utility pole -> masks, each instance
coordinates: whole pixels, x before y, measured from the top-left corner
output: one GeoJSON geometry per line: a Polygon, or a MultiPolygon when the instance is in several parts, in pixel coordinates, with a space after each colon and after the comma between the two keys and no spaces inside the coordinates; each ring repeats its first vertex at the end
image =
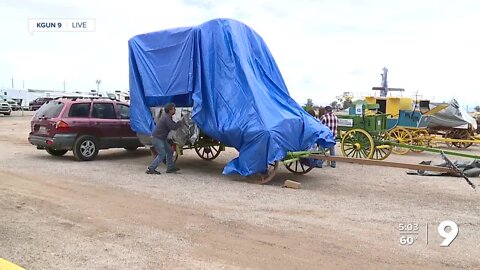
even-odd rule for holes
{"type": "Polygon", "coordinates": [[[65,92],[65,87],[66,83],[64,79],[63,81],[63,92],[65,92]]]}
{"type": "Polygon", "coordinates": [[[99,91],[99,86],[101,82],[101,80],[99,79],[96,80],[97,88],[97,94],[98,96],[100,92],[99,91]]]}
{"type": "Polygon", "coordinates": [[[11,80],[12,88],[13,90],[14,87],[14,80],[12,76],[12,82],[11,80]]]}

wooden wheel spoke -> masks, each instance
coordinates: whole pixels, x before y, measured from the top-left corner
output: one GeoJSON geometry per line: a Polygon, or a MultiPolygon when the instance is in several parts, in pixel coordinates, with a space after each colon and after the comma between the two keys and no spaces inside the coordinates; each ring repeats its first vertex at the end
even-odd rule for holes
{"type": "Polygon", "coordinates": [[[284,164],[287,169],[291,169],[290,168],[292,165],[292,163],[284,163],[284,164]]]}
{"type": "Polygon", "coordinates": [[[304,166],[300,161],[300,165],[302,169],[302,172],[305,172],[305,170],[304,166]]]}
{"type": "Polygon", "coordinates": [[[346,153],[347,158],[348,157],[350,157],[352,152],[353,152],[356,150],[352,148],[351,149],[348,153],[346,153]]]}
{"type": "Polygon", "coordinates": [[[364,158],[368,157],[368,155],[365,149],[361,149],[361,151],[363,155],[363,157],[366,157],[364,158]]]}

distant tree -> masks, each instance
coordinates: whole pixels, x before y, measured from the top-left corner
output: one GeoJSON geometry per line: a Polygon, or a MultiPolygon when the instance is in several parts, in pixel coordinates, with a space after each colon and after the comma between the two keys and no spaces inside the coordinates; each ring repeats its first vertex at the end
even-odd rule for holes
{"type": "Polygon", "coordinates": [[[330,105],[332,108],[332,109],[336,110],[340,109],[340,103],[339,105],[338,101],[334,101],[330,103],[330,105]]]}
{"type": "Polygon", "coordinates": [[[344,93],[340,96],[337,96],[336,99],[338,103],[339,107],[339,109],[345,109],[349,108],[352,104],[353,94],[350,92],[342,92],[344,93]]]}
{"type": "Polygon", "coordinates": [[[480,112],[480,106],[478,105],[474,107],[474,109],[476,112],[480,112]]]}
{"type": "Polygon", "coordinates": [[[310,98],[308,98],[306,104],[303,106],[302,106],[305,111],[308,111],[315,108],[313,107],[315,106],[312,99],[310,98]]]}

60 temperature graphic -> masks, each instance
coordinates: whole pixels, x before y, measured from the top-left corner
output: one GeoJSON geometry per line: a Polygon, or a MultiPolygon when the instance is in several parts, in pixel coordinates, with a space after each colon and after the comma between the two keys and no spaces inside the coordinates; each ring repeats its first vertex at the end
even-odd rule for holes
{"type": "MultiPolygon", "coordinates": [[[[421,229],[420,223],[400,223],[398,227],[399,233],[400,234],[399,241],[401,245],[409,246],[415,244],[421,237],[422,232],[425,232],[425,241],[428,246],[429,242],[428,224],[425,224],[425,228],[421,229]]],[[[439,235],[444,238],[440,245],[442,247],[447,247],[455,240],[458,235],[459,231],[458,225],[454,222],[450,220],[444,220],[438,225],[437,230],[439,235]]]]}

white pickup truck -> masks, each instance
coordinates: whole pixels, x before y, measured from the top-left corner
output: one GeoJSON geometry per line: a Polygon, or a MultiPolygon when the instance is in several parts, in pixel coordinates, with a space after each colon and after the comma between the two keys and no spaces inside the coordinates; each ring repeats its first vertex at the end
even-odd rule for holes
{"type": "Polygon", "coordinates": [[[0,114],[9,115],[11,114],[11,108],[8,102],[3,100],[4,99],[0,99],[0,114]]]}

